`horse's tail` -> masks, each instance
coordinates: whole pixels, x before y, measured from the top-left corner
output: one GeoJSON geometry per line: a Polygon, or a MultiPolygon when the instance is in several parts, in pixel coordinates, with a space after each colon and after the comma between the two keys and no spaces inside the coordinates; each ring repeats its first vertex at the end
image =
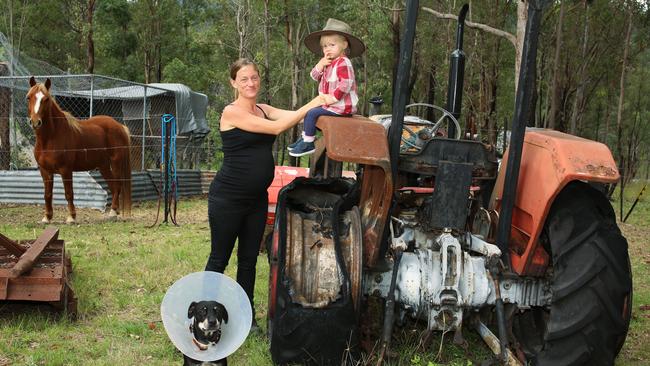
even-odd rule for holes
{"type": "Polygon", "coordinates": [[[126,137],[126,150],[124,158],[120,165],[121,171],[119,174],[121,183],[120,204],[123,216],[130,216],[131,214],[132,199],[131,194],[131,159],[130,155],[131,145],[130,132],[127,126],[123,126],[126,137]]]}

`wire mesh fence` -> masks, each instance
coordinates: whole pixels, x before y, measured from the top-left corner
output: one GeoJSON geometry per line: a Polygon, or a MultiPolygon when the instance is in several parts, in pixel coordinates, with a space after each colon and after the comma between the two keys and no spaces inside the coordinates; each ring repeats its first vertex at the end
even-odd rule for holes
{"type": "MultiPolygon", "coordinates": [[[[81,120],[98,115],[108,115],[129,128],[131,135],[131,167],[135,170],[158,169],[161,163],[162,127],[161,117],[165,114],[171,114],[177,117],[178,127],[176,144],[178,168],[197,169],[206,157],[204,139],[209,130],[205,128],[196,129],[196,124],[192,115],[184,115],[180,108],[195,102],[196,97],[204,97],[207,106],[207,97],[187,90],[180,90],[178,84],[163,84],[159,86],[146,85],[98,75],[50,75],[51,85],[50,91],[61,108],[81,120]],[[179,97],[187,100],[180,101],[179,97]]],[[[0,77],[0,170],[37,168],[33,155],[35,135],[30,123],[27,108],[26,94],[29,89],[29,76],[15,76],[13,77],[0,77]]],[[[36,81],[45,82],[46,76],[39,76],[36,81]]],[[[205,113],[201,117],[205,125],[205,113]]]]}

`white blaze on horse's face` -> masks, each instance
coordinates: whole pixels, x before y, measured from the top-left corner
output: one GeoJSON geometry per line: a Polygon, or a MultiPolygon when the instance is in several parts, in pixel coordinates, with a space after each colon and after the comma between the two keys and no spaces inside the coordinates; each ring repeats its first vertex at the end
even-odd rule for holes
{"type": "Polygon", "coordinates": [[[40,108],[40,105],[43,98],[45,96],[43,92],[39,91],[35,96],[36,100],[34,107],[34,111],[32,112],[37,115],[40,108]]]}
{"type": "Polygon", "coordinates": [[[37,89],[29,92],[28,95],[28,110],[31,124],[34,129],[40,128],[43,124],[41,115],[43,107],[43,103],[47,97],[46,93],[42,90],[37,89]]]}

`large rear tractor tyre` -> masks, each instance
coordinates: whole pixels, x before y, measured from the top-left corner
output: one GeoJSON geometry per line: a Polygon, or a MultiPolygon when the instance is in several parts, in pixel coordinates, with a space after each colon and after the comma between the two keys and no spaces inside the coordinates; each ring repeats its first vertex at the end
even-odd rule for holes
{"type": "Polygon", "coordinates": [[[551,312],[533,310],[523,318],[529,326],[520,328],[519,332],[524,332],[519,339],[525,338],[534,339],[530,334],[537,333],[539,342],[533,356],[533,365],[612,365],[625,340],[628,330],[632,303],[632,281],[627,242],[617,226],[615,214],[610,204],[603,194],[583,182],[575,182],[568,185],[559,195],[553,204],[546,223],[543,240],[552,257],[553,272],[551,312]]]}

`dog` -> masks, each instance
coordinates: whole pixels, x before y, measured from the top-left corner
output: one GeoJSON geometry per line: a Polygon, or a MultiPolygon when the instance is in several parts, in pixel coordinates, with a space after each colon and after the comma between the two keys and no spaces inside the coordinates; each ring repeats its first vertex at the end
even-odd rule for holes
{"type": "MultiPolygon", "coordinates": [[[[188,318],[192,320],[189,329],[193,337],[193,344],[200,350],[206,350],[210,345],[214,345],[218,343],[221,337],[221,325],[228,322],[228,314],[225,307],[220,303],[216,301],[200,301],[198,302],[193,302],[189,305],[188,312],[188,318]]],[[[198,361],[184,355],[184,366],[194,366],[198,365],[211,366],[227,366],[227,358],[208,362],[198,361]]]]}

